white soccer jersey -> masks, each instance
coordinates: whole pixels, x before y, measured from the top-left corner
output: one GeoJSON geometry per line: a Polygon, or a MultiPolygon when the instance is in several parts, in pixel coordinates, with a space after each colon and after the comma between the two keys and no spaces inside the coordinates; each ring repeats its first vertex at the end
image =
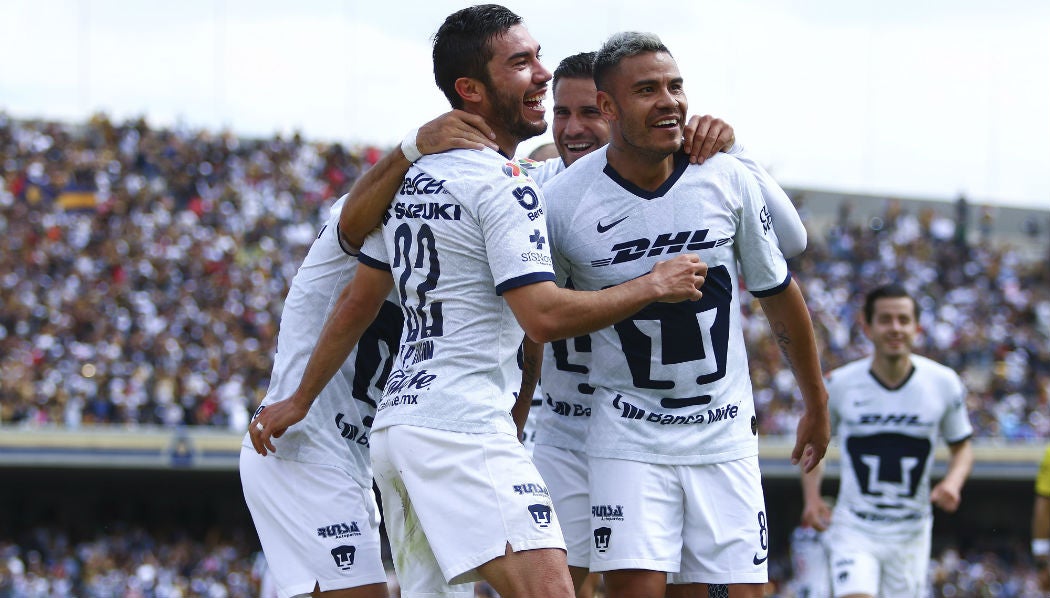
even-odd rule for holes
{"type": "Polygon", "coordinates": [[[457,150],[424,157],[412,166],[386,215],[383,230],[367,237],[360,260],[373,267],[390,269],[406,318],[400,351],[377,411],[376,430],[398,423],[463,432],[497,432],[517,434],[509,413],[521,378],[514,358],[524,335],[501,292],[536,282],[554,280],[543,206],[538,186],[516,163],[489,149],[481,151],[457,150]]]}
{"type": "Polygon", "coordinates": [[[565,170],[566,166],[560,157],[556,157],[541,161],[532,160],[527,158],[518,160],[518,164],[525,169],[531,178],[541,187],[558,174],[565,170]]]}
{"type": "MultiPolygon", "coordinates": [[[[537,388],[529,420],[531,429],[535,434],[529,438],[537,443],[573,450],[583,450],[586,439],[586,432],[591,409],[591,400],[594,390],[587,382],[591,340],[587,334],[579,337],[551,342],[544,349],[542,368],[542,388],[537,388]]],[[[536,182],[543,186],[567,168],[560,157],[538,162],[524,159],[519,162],[536,182]]]]}
{"type": "Polygon", "coordinates": [[[794,204],[777,182],[745,150],[741,144],[736,143],[727,151],[727,155],[734,157],[750,171],[758,184],[763,199],[769,211],[773,227],[777,234],[779,247],[785,257],[791,258],[800,254],[806,248],[808,235],[794,204]]]}
{"type": "MultiPolygon", "coordinates": [[[[304,419],[274,441],[276,447],[275,458],[340,467],[362,486],[371,487],[372,479],[368,448],[370,429],[386,375],[390,370],[402,326],[401,310],[388,300],[383,305],[378,316],[332,380],[325,386],[304,419]]],[[[270,383],[261,407],[288,398],[299,385],[306,365],[326,320],[346,284],[353,278],[358,260],[343,251],[338,240],[337,223],[345,195],[332,207],[329,219],[321,230],[293,280],[282,311],[270,383]]],[[[241,446],[253,448],[246,434],[241,446]]]]}
{"type": "Polygon", "coordinates": [[[966,391],[960,378],[953,370],[924,357],[913,355],[911,359],[914,368],[910,376],[899,388],[891,389],[884,386],[870,373],[871,358],[855,361],[830,372],[827,383],[832,429],[839,439],[842,454],[840,488],[833,516],[833,524],[855,526],[883,538],[887,534],[913,535],[926,528],[932,516],[929,479],[938,435],[951,444],[967,439],[973,432],[965,405],[966,391]]]}
{"type": "Polygon", "coordinates": [[[582,290],[598,290],[647,274],[656,263],[684,252],[697,253],[710,267],[700,301],[651,304],[629,319],[592,335],[589,383],[596,388],[586,448],[589,455],[670,464],[692,464],[724,462],[757,454],[756,420],[740,319],[739,296],[743,282],[756,297],[776,294],[784,289],[791,279],[754,179],[740,163],[719,153],[698,167],[679,155],[673,175],[655,193],[639,189],[608,168],[604,147],[581,159],[546,186],[553,256],[560,271],[582,290]]]}

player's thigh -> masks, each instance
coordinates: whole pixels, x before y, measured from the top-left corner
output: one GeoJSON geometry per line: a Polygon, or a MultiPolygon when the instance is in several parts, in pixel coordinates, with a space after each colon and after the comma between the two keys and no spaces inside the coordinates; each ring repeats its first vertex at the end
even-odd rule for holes
{"type": "Polygon", "coordinates": [[[373,432],[370,438],[372,465],[376,483],[379,487],[383,504],[387,534],[391,547],[394,566],[398,579],[399,595],[405,598],[448,596],[467,598],[473,595],[472,584],[467,583],[452,585],[439,564],[416,510],[416,504],[409,495],[401,478],[398,466],[391,456],[405,450],[419,450],[418,446],[406,441],[391,445],[387,436],[389,428],[373,432]]]}
{"type": "Polygon", "coordinates": [[[927,595],[927,582],[931,545],[931,532],[927,530],[914,536],[884,543],[884,551],[881,556],[880,593],[889,596],[899,596],[903,598],[921,598],[927,595]]]}
{"type": "Polygon", "coordinates": [[[310,594],[317,585],[323,591],[351,588],[387,582],[382,560],[377,509],[371,488],[360,487],[345,471],[335,467],[284,460],[272,456],[262,457],[250,449],[241,449],[240,471],[246,503],[252,516],[268,565],[281,592],[285,594],[310,594]]]}
{"type": "MultiPolygon", "coordinates": [[[[389,450],[379,447],[390,459],[396,477],[393,491],[403,493],[402,501],[408,502],[445,577],[453,584],[477,580],[476,567],[504,555],[509,544],[515,552],[554,547],[564,552],[564,540],[545,484],[525,450],[511,434],[470,434],[399,425],[380,431],[381,441],[389,450]]],[[[377,480],[385,479],[389,472],[374,458],[374,469],[377,480]]]]}
{"type": "MultiPolygon", "coordinates": [[[[757,457],[749,457],[723,463],[681,466],[677,467],[685,493],[686,508],[681,569],[671,577],[674,584],[689,583],[720,584],[733,585],[760,585],[768,582],[769,530],[757,457]]],[[[746,595],[757,590],[745,588],[735,591],[746,595]]]]}
{"type": "Polygon", "coordinates": [[[643,570],[665,572],[677,572],[681,557],[684,496],[673,466],[646,463],[621,459],[593,457],[589,458],[590,474],[592,543],[591,548],[591,570],[601,572],[624,570],[643,570]]]}
{"type": "Polygon", "coordinates": [[[879,591],[880,571],[879,549],[864,532],[833,523],[825,533],[831,574],[831,584],[834,597],[858,595],[865,596],[877,596],[879,591]]]}
{"type": "Polygon", "coordinates": [[[533,450],[533,460],[546,485],[559,520],[567,549],[567,561],[570,566],[589,570],[592,535],[591,530],[591,506],[588,482],[588,465],[585,453],[537,443],[533,450]]]}

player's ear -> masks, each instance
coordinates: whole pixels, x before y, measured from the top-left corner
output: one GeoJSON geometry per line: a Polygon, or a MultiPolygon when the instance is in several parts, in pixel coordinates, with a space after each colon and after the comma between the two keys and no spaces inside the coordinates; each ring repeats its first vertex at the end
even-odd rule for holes
{"type": "Polygon", "coordinates": [[[458,94],[466,104],[476,104],[481,102],[485,96],[485,87],[483,83],[477,79],[466,77],[459,77],[454,83],[454,88],[458,94]]]}
{"type": "Polygon", "coordinates": [[[618,117],[615,103],[610,95],[606,92],[602,91],[597,91],[597,105],[603,116],[608,120],[618,120],[618,117]]]}
{"type": "Polygon", "coordinates": [[[866,338],[870,340],[872,336],[869,324],[866,320],[863,311],[858,314],[857,320],[861,327],[861,329],[866,338]]]}

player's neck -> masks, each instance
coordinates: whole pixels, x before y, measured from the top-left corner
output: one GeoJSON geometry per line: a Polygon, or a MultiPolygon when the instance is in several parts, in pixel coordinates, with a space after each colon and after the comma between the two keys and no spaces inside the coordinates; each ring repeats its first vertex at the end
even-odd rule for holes
{"type": "Polygon", "coordinates": [[[517,147],[521,140],[508,132],[498,129],[494,127],[493,129],[496,137],[495,140],[499,147],[502,154],[509,159],[512,159],[515,155],[517,147]]]}
{"type": "Polygon", "coordinates": [[[640,150],[631,146],[610,143],[607,152],[607,160],[609,164],[620,176],[642,189],[649,191],[654,191],[659,188],[670,178],[675,169],[675,163],[674,154],[661,156],[640,150]]]}
{"type": "Polygon", "coordinates": [[[871,372],[881,383],[889,388],[896,388],[906,380],[911,373],[913,366],[911,359],[911,353],[891,356],[880,355],[876,354],[872,361],[871,372]]]}

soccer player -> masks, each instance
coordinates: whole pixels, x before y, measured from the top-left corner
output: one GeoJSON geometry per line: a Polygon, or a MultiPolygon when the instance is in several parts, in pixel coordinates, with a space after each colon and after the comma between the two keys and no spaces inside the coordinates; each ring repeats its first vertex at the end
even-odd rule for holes
{"type": "MultiPolygon", "coordinates": [[[[573,336],[611,325],[655,301],[696,300],[706,269],[694,254],[684,254],[658,263],[646,274],[616,287],[587,293],[561,289],[554,285],[543,210],[536,185],[509,159],[520,141],[544,131],[542,101],[550,75],[538,60],[539,47],[514,13],[494,4],[466,8],[448,17],[434,38],[435,80],[454,106],[486,118],[501,151],[453,151],[423,158],[407,173],[380,232],[370,235],[361,249],[361,265],[324,328],[318,346],[339,347],[338,351],[313,352],[302,379],[307,386],[331,376],[393,288],[406,318],[400,346],[370,436],[374,476],[380,488],[403,596],[432,595],[436,586],[484,578],[503,596],[568,598],[574,592],[565,561],[564,542],[543,481],[519,441],[510,415],[512,383],[518,383],[514,358],[524,332],[538,342],[573,336]]],[[[271,405],[258,415],[250,431],[257,452],[272,450],[272,440],[307,413],[314,397],[299,390],[288,399],[271,405]]]]}
{"type": "MultiPolygon", "coordinates": [[[[329,598],[385,598],[387,594],[369,456],[369,437],[376,407],[397,349],[404,317],[398,305],[387,300],[353,352],[339,368],[339,373],[320,391],[326,398],[274,446],[281,449],[266,460],[254,451],[248,435],[243,441],[239,467],[245,498],[281,597],[314,595],[329,598]]],[[[298,385],[309,356],[321,332],[327,314],[357,268],[357,260],[339,241],[337,227],[345,195],[335,205],[293,280],[282,313],[270,386],[258,410],[288,396],[298,385]]],[[[480,129],[460,129],[465,115],[451,112],[419,128],[419,146],[428,153],[491,143],[480,129]]],[[[463,587],[462,596],[472,596],[469,587],[463,587]]]]}
{"type": "Polygon", "coordinates": [[[594,388],[587,441],[591,514],[591,571],[603,571],[610,597],[663,596],[668,573],[676,584],[728,584],[732,596],[760,596],[767,580],[768,534],[757,456],[757,427],[740,319],[740,289],[743,282],[760,300],[769,323],[795,374],[806,404],[792,458],[810,469],[822,458],[829,436],[826,401],[810,320],[802,295],[788,271],[756,180],[740,162],[720,153],[697,165],[680,152],[687,107],[681,76],[667,48],[652,34],[625,33],[612,37],[597,54],[594,67],[598,106],[610,125],[610,145],[586,155],[546,185],[552,250],[559,271],[581,290],[601,289],[636,277],[665,256],[696,250],[709,268],[701,299],[672,305],[653,304],[628,319],[592,334],[588,383],[594,388]]]}
{"type": "Polygon", "coordinates": [[[971,426],[965,404],[966,390],[959,376],[951,369],[911,352],[918,331],[918,303],[899,285],[886,285],[870,291],[865,298],[863,327],[874,348],[873,356],[849,363],[831,372],[828,378],[829,408],[834,431],[838,434],[842,451],[840,487],[833,513],[820,495],[821,468],[802,474],[804,505],[802,522],[824,532],[829,554],[832,587],[835,597],[892,596],[926,596],[932,527],[931,503],[948,512],[955,512],[960,503],[962,488],[972,468],[971,426]],[[930,490],[930,479],[937,437],[945,438],[952,454],[944,479],[930,490]]]}
{"type": "Polygon", "coordinates": [[[1048,446],[1041,461],[1035,484],[1035,493],[1033,509],[1031,533],[1031,554],[1037,570],[1040,589],[1044,591],[1050,591],[1050,568],[1047,563],[1050,558],[1050,446],[1048,446]]]}
{"type": "MultiPolygon", "coordinates": [[[[528,421],[535,421],[534,460],[549,489],[560,519],[568,548],[568,561],[575,585],[580,588],[589,568],[592,539],[586,456],[584,450],[594,388],[587,381],[591,339],[588,335],[554,342],[543,354],[543,403],[528,421]]],[[[598,106],[593,73],[594,51],[566,57],[558,66],[553,77],[553,135],[560,160],[547,160],[539,168],[530,170],[530,175],[542,184],[581,158],[607,144],[610,137],[609,125],[598,106]]],[[[794,257],[806,247],[806,231],[790,200],[773,179],[736,144],[731,128],[721,120],[707,116],[691,118],[684,132],[685,152],[692,163],[701,163],[720,149],[735,157],[752,172],[768,205],[776,208],[772,218],[784,254],[794,257]]]]}

